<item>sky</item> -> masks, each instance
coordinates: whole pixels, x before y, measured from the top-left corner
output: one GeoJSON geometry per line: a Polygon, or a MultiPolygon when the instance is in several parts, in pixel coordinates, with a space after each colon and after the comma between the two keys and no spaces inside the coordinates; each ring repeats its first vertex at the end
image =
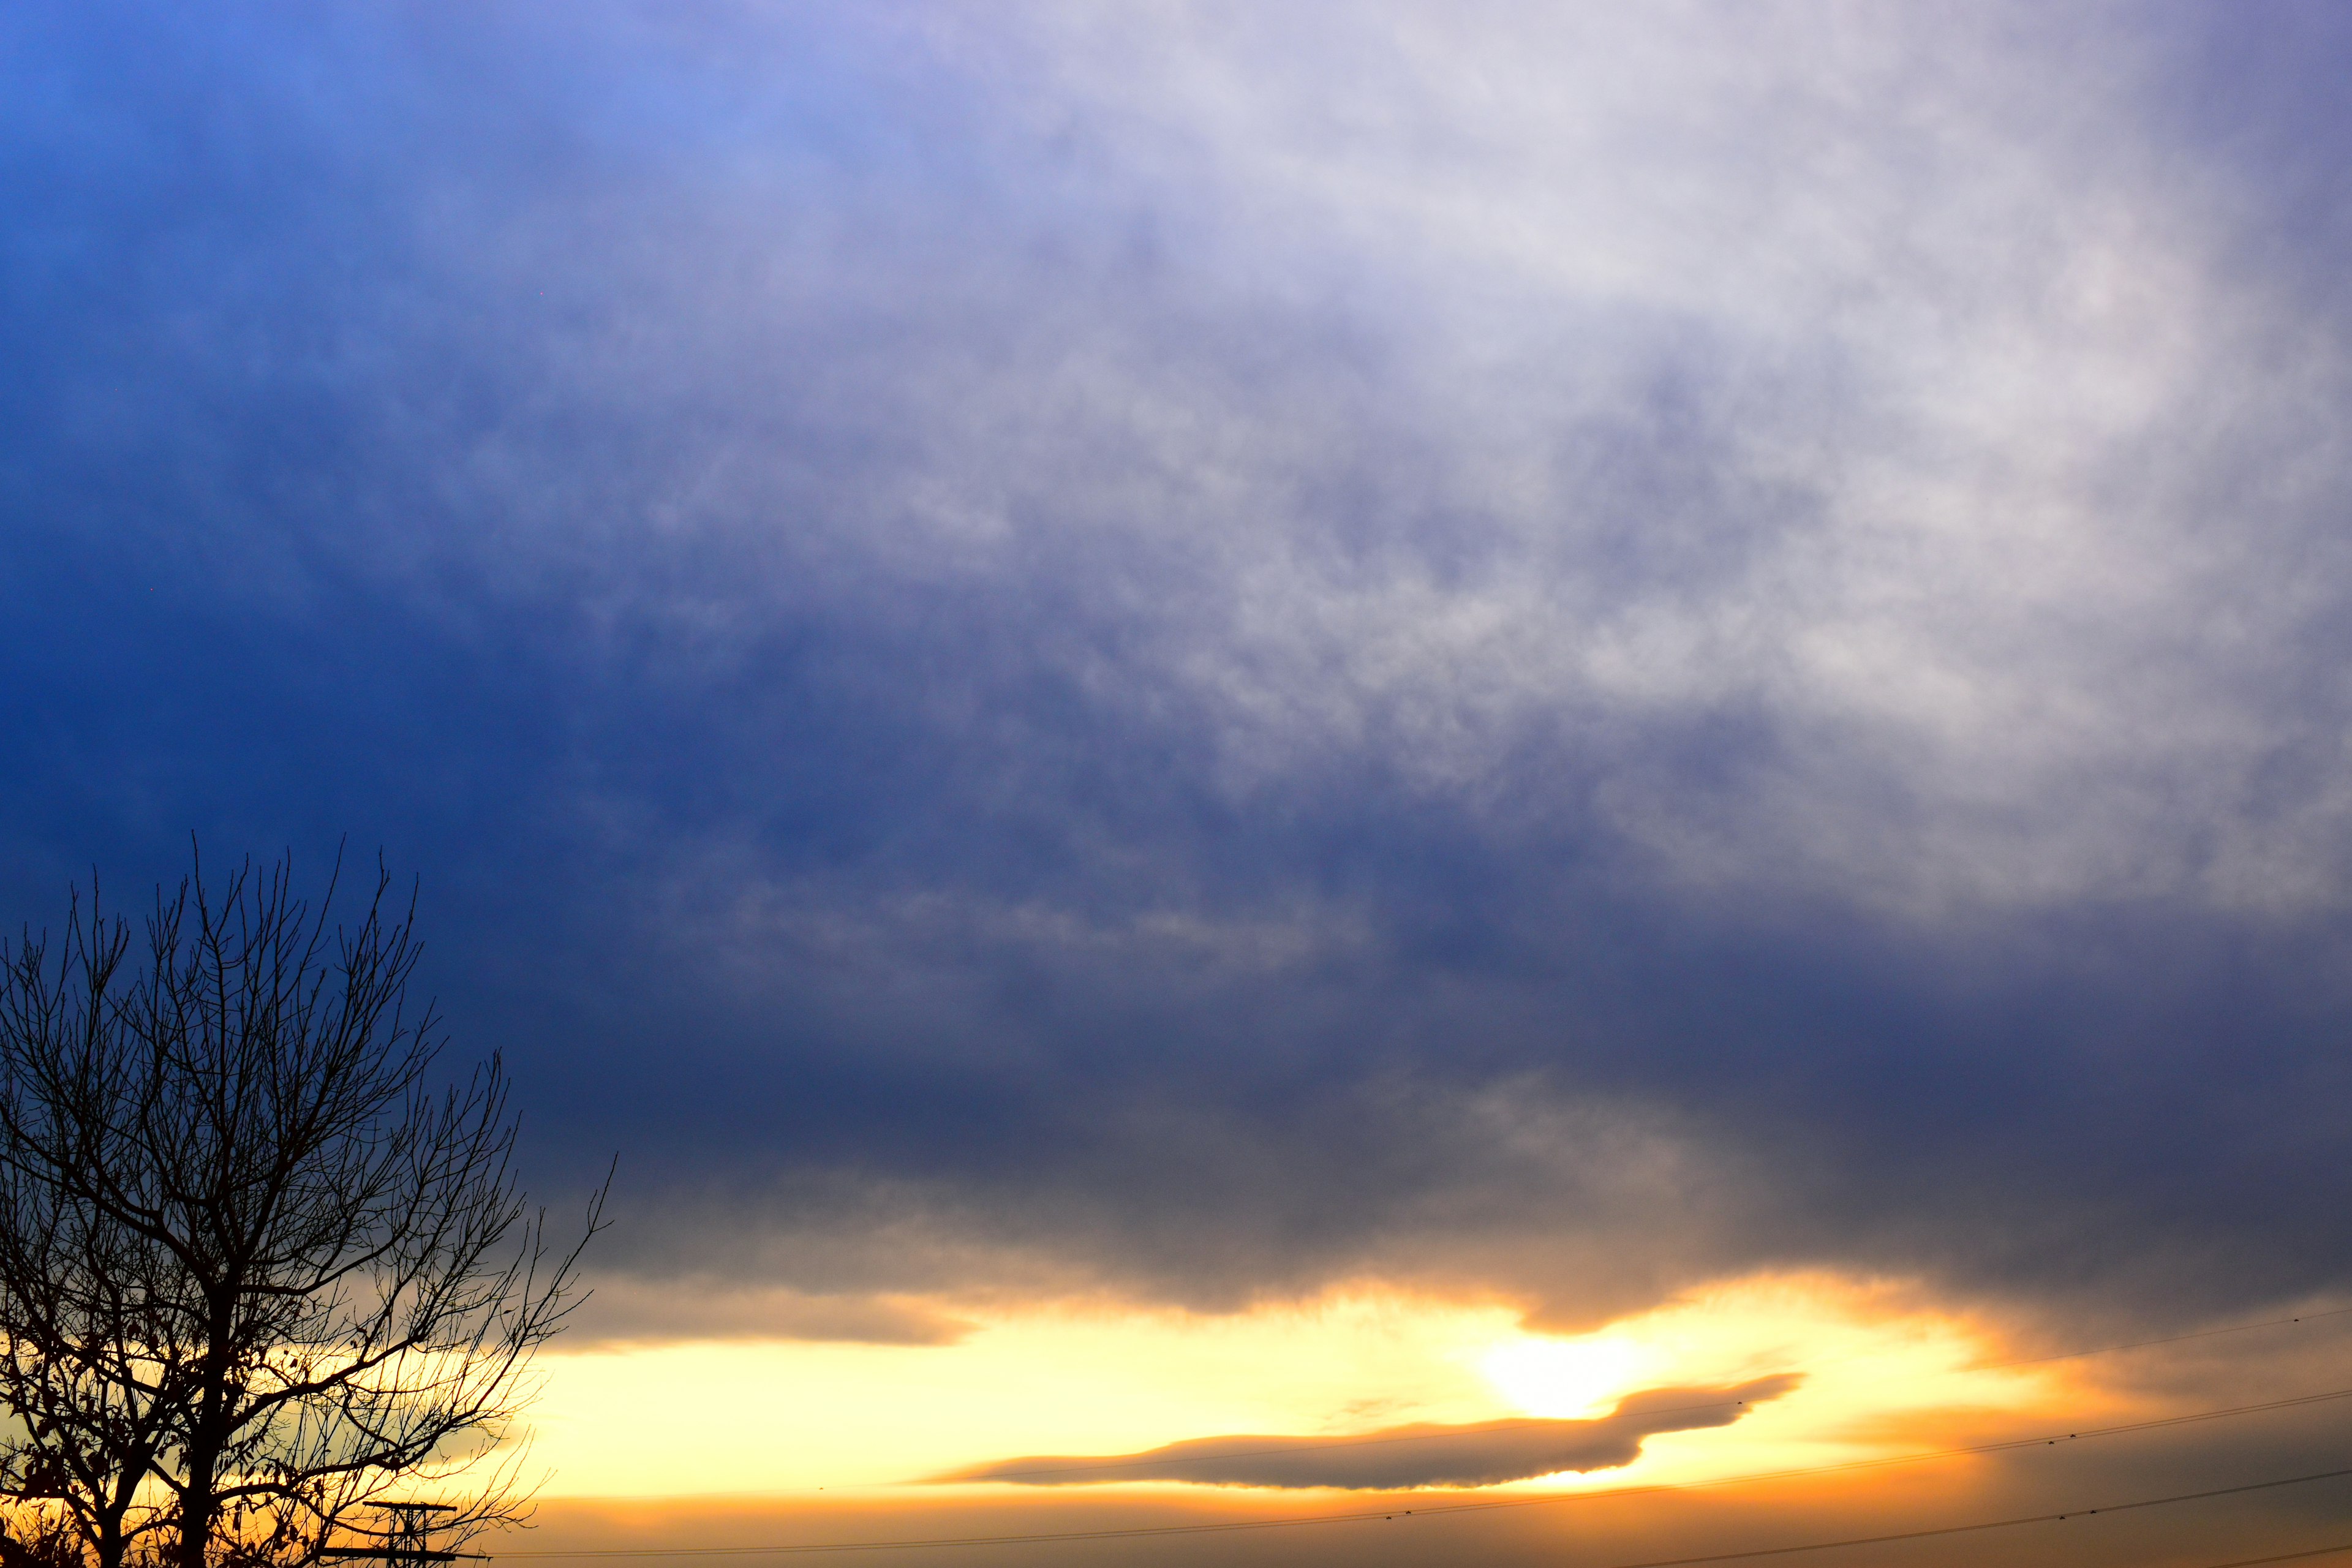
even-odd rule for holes
{"type": "MultiPolygon", "coordinates": [[[[2352,837],[2351,14],[2326,3],[1861,5],[962,0],[185,6],[23,0],[0,31],[0,929],[56,923],[77,881],[133,907],[189,860],[286,852],[315,888],[339,851],[416,881],[424,966],[459,1065],[497,1049],[515,1076],[531,1191],[567,1215],[618,1157],[592,1302],[540,1365],[541,1529],[487,1545],[522,1554],[940,1539],[875,1561],[1632,1563],[2065,1512],[2000,1537],[2004,1562],[2202,1565],[2351,1541],[2346,1436],[2352,1379],[2352,837]]],[[[1834,1561],[1981,1563],[1986,1536],[1890,1542],[1834,1561]]]]}

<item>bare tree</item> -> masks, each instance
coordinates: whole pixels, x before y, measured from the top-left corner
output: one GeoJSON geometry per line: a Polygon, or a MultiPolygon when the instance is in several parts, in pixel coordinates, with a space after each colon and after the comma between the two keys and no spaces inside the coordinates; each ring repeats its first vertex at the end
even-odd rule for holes
{"type": "Polygon", "coordinates": [[[392,1489],[423,1483],[457,1508],[443,1520],[458,1540],[521,1513],[515,1459],[497,1443],[531,1390],[527,1363],[578,1301],[577,1258],[602,1222],[600,1190],[577,1243],[558,1248],[514,1184],[509,1085],[497,1057],[437,1089],[430,1073],[442,1045],[433,1010],[404,1006],[419,949],[383,872],[355,924],[332,923],[333,879],[315,910],[294,895],[283,860],[207,890],[201,868],[148,919],[143,968],[131,969],[128,929],[75,903],[60,943],[30,933],[0,958],[0,1396],[22,1429],[0,1451],[0,1493],[68,1519],[94,1568],[166,1559],[177,1568],[310,1562],[392,1489]]]}

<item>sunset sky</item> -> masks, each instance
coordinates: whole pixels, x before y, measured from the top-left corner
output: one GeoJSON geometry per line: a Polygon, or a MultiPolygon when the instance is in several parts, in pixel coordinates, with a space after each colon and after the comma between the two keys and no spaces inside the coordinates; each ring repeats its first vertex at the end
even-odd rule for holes
{"type": "Polygon", "coordinates": [[[290,851],[308,887],[345,853],[411,879],[453,1067],[498,1049],[515,1075],[529,1188],[567,1224],[618,1156],[592,1301],[540,1364],[527,1431],[540,1527],[479,1542],[503,1563],[789,1563],[788,1547],[921,1542],[853,1559],[946,1564],[1644,1563],[1887,1536],[1780,1563],[2206,1567],[2352,1542],[2352,8],[2337,4],[1538,4],[1488,0],[698,0],[174,5],[14,0],[0,24],[0,930],[57,922],[77,881],[133,909],[188,861],[290,851]]]}

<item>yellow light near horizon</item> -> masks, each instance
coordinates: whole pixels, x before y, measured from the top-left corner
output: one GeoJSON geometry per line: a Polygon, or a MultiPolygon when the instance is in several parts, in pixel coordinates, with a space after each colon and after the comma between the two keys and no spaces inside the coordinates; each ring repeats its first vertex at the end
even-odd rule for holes
{"type": "Polygon", "coordinates": [[[1367,1291],[1223,1315],[1060,1303],[1022,1312],[970,1311],[979,1331],[952,1345],[908,1346],[781,1342],[681,1343],[546,1357],[546,1392],[532,1413],[535,1464],[551,1468],[551,1494],[598,1497],[774,1492],[903,1484],[990,1460],[1032,1454],[1118,1454],[1204,1435],[1338,1433],[1413,1421],[1469,1422],[1512,1414],[1475,1370],[1477,1352],[1514,1329],[1517,1314],[1505,1307],[1367,1291]]]}
{"type": "Polygon", "coordinates": [[[1623,1396],[1656,1386],[1723,1386],[1785,1372],[1802,1382],[1724,1426],[1654,1435],[1630,1467],[1525,1484],[1588,1488],[1690,1479],[1922,1450],[1955,1411],[1993,1415],[2051,1407],[2073,1384],[2054,1368],[1980,1371],[1992,1343],[1985,1330],[1900,1288],[1813,1273],[1735,1280],[1576,1336],[1529,1332],[1507,1306],[1367,1289],[1220,1316],[1100,1303],[959,1312],[981,1326],[956,1344],[908,1346],[780,1342],[679,1343],[549,1356],[547,1394],[533,1414],[537,1462],[552,1468],[551,1494],[580,1497],[776,1494],[900,1486],[989,1461],[1032,1455],[1111,1456],[1208,1436],[1351,1435],[1412,1422],[1465,1423],[1521,1415],[1580,1418],[1608,1414],[1623,1396]]]}
{"type": "Polygon", "coordinates": [[[2062,1366],[1988,1369],[1997,1346],[1988,1328],[1925,1300],[1911,1288],[1804,1272],[1731,1280],[1577,1337],[1514,1333],[1485,1354],[1480,1364],[1501,1395],[1532,1415],[1587,1416],[1604,1414],[1628,1394],[1660,1386],[1726,1386],[1781,1373],[1800,1380],[1788,1394],[1757,1403],[1727,1426],[1654,1434],[1634,1463],[1617,1470],[1549,1478],[1542,1484],[1580,1487],[1691,1481],[1767,1469],[1885,1458],[1939,1447],[1955,1414],[1990,1416],[2054,1408],[2064,1399],[2078,1412],[2098,1402],[2062,1366]]]}

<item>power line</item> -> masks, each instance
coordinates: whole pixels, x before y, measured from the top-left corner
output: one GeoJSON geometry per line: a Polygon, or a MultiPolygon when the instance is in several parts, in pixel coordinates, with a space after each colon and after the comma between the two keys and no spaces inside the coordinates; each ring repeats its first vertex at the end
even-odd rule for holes
{"type": "Polygon", "coordinates": [[[2352,1315],[2352,1306],[2314,1311],[2284,1318],[2234,1325],[2181,1334],[1981,1365],[1962,1370],[1980,1372],[2008,1369],[2137,1349],[2171,1344],[2254,1331],[2265,1328],[2299,1324],[2306,1321],[2352,1315]]]}
{"type": "Polygon", "coordinates": [[[2092,1509],[2031,1515],[1859,1537],[1853,1537],[1780,1546],[1613,1564],[1609,1568],[1693,1568],[1696,1565],[1786,1555],[1853,1546],[1881,1544],[2067,1521],[2352,1476],[2352,1468],[2296,1477],[2112,1504],[2092,1509]]]}
{"type": "Polygon", "coordinates": [[[2352,1552],[2352,1542],[2348,1542],[2254,1558],[2240,1559],[2224,1563],[2208,1565],[2208,1568],[2259,1568],[2263,1565],[2308,1559],[2352,1552]]]}
{"type": "MultiPolygon", "coordinates": [[[[1223,1533],[1489,1510],[1562,1500],[1546,1499],[1271,1520],[1223,1521],[1174,1526],[1138,1526],[1087,1531],[813,1543],[761,1547],[518,1553],[509,1556],[627,1557],[710,1555],[725,1553],[808,1554],[950,1547],[1052,1543],[1223,1533]]],[[[2082,1519],[2250,1493],[2351,1477],[2352,1467],[2304,1475],[2084,1508],[1864,1536],[1837,1538],[1787,1545],[1610,1564],[1607,1568],[1679,1568],[1864,1545],[1883,1544],[2082,1519]]]]}
{"type": "MultiPolygon", "coordinates": [[[[1490,1511],[1593,1501],[1811,1477],[1931,1460],[2051,1446],[2314,1405],[2352,1397],[2351,1388],[2107,1426],[1911,1454],[1732,1476],[1677,1484],[1662,1483],[1602,1490],[1306,1516],[1003,1536],[950,1537],[852,1542],[717,1547],[533,1550],[492,1553],[494,1559],[607,1559],[788,1554],[1078,1541],[1233,1532],[1490,1511]]],[[[2122,1510],[2352,1475],[2349,1469],[2049,1516],[2055,1519],[2122,1510]]],[[[2043,1516],[1924,1531],[1935,1534],[2040,1521],[2043,1516]]],[[[1912,1537],[1890,1536],[1822,1545],[1859,1544],[1912,1537]]],[[[1734,1553],[1721,1560],[1770,1552],[1734,1553]]],[[[1618,1568],[1656,1568],[1628,1563],[1618,1568]]]]}

